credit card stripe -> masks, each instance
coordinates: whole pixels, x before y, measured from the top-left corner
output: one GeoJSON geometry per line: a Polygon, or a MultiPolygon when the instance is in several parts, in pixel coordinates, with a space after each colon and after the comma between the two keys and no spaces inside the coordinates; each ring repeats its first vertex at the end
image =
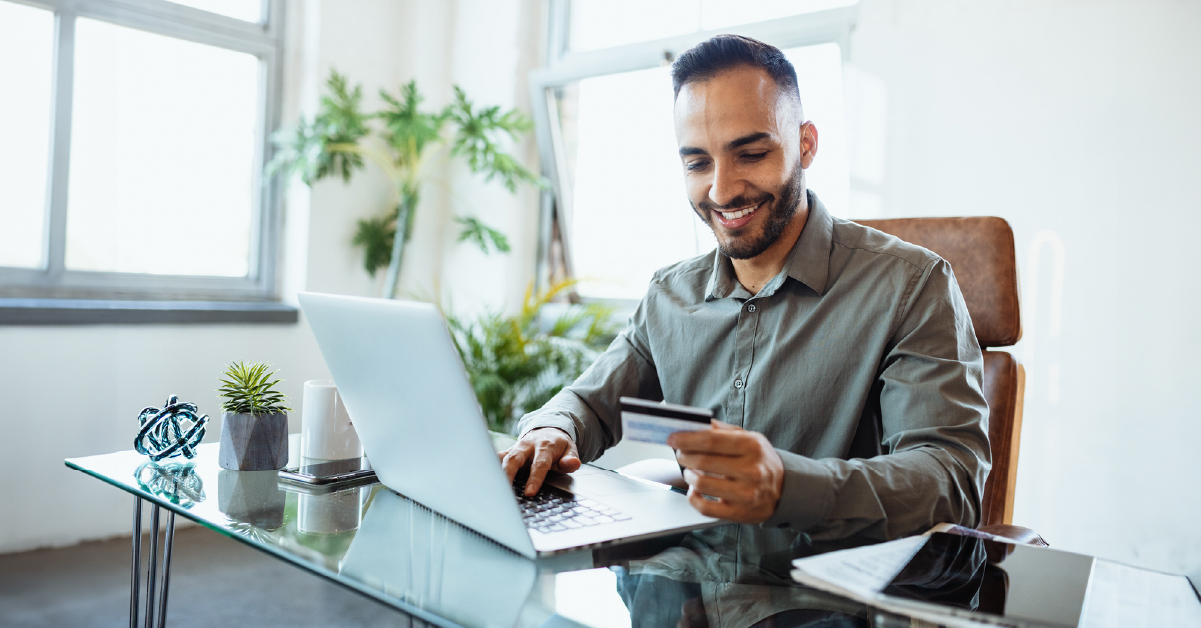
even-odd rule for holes
{"type": "Polygon", "coordinates": [[[672,408],[653,405],[637,405],[624,402],[620,405],[622,412],[668,418],[708,424],[712,416],[712,412],[704,409],[698,409],[694,412],[682,411],[672,408]]]}

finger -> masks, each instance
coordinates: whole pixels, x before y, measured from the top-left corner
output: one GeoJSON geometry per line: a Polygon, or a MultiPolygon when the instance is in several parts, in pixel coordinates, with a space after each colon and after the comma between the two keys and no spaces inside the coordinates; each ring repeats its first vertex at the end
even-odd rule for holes
{"type": "Polygon", "coordinates": [[[719,500],[714,500],[706,499],[702,494],[694,488],[690,488],[687,495],[689,502],[697,511],[706,516],[733,521],[736,516],[736,509],[730,505],[719,500]]]}
{"type": "Polygon", "coordinates": [[[722,453],[730,455],[741,453],[740,440],[746,437],[748,433],[742,430],[710,429],[687,432],[675,432],[668,436],[668,445],[680,451],[691,452],[722,453]]]}
{"type": "Polygon", "coordinates": [[[682,452],[693,452],[732,455],[740,455],[748,453],[758,446],[752,433],[744,430],[713,429],[689,432],[677,432],[668,436],[668,445],[682,452]]]}
{"type": "Polygon", "coordinates": [[[530,444],[519,442],[507,451],[505,456],[502,461],[502,466],[507,476],[510,483],[512,483],[517,473],[526,463],[529,457],[530,444]]]}
{"type": "Polygon", "coordinates": [[[554,470],[564,473],[572,473],[578,470],[582,464],[574,444],[571,444],[565,454],[557,460],[554,466],[554,470]]]}
{"type": "Polygon", "coordinates": [[[753,462],[747,456],[733,456],[692,453],[680,453],[676,457],[679,464],[685,468],[721,476],[738,479],[753,479],[755,475],[753,462]]]}
{"type": "Polygon", "coordinates": [[[525,496],[532,496],[536,494],[540,488],[547,473],[551,468],[555,457],[549,447],[539,447],[535,453],[531,465],[529,476],[525,485],[525,496]]]}
{"type": "Polygon", "coordinates": [[[742,430],[741,427],[730,424],[720,421],[716,419],[711,419],[711,425],[713,429],[726,430],[742,430]]]}
{"type": "Polygon", "coordinates": [[[754,490],[747,484],[728,479],[702,474],[687,469],[684,474],[685,481],[689,484],[690,488],[694,489],[703,495],[717,498],[726,503],[736,506],[748,506],[753,505],[754,490]]]}

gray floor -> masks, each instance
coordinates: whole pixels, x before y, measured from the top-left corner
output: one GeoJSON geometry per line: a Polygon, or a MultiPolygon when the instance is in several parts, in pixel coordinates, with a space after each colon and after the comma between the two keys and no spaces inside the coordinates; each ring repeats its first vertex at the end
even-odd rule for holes
{"type": "MultiPolygon", "coordinates": [[[[180,529],[176,535],[168,610],[168,625],[174,628],[223,626],[302,627],[348,626],[401,626],[422,625],[377,603],[204,528],[180,529]]],[[[0,555],[0,627],[117,627],[129,625],[130,541],[126,539],[89,543],[67,548],[0,555]]]]}

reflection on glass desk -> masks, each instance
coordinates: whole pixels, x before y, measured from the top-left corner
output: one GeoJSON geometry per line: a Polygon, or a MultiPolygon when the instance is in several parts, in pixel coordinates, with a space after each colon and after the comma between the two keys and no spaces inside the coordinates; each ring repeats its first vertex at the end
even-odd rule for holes
{"type": "MultiPolygon", "coordinates": [[[[849,599],[796,584],[790,576],[791,560],[827,549],[813,545],[807,536],[785,530],[729,525],[651,541],[531,561],[377,484],[330,492],[307,492],[278,481],[275,472],[236,472],[219,469],[216,444],[201,446],[195,461],[146,466],[146,458],[131,451],[67,460],[67,465],[214,530],[383,603],[429,624],[473,626],[810,626],[814,627],[911,626],[910,620],[876,610],[849,599]]],[[[971,586],[961,587],[945,574],[932,580],[936,589],[951,582],[950,597],[966,594],[969,606],[981,604],[967,589],[980,590],[981,554],[974,550],[961,555],[971,586]]],[[[947,595],[948,589],[922,591],[922,579],[902,576],[896,583],[915,595],[947,595]]]]}

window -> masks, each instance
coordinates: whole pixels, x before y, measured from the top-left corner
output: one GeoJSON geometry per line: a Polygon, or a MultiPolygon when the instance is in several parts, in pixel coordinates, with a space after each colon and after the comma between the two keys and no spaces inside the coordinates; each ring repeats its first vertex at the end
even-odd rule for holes
{"type": "Polygon", "coordinates": [[[707,252],[716,245],[710,229],[696,217],[687,202],[673,129],[670,58],[719,32],[738,32],[780,47],[796,66],[806,119],[813,120],[821,136],[819,158],[807,172],[808,183],[835,215],[847,206],[850,193],[843,107],[842,58],[856,9],[845,0],[767,0],[727,3],[710,0],[675,0],[651,5],[627,0],[578,0],[553,3],[550,39],[554,54],[547,68],[531,75],[534,109],[544,166],[554,188],[544,199],[539,281],[549,281],[570,275],[579,279],[579,297],[631,303],[641,298],[655,269],[707,252]]]}
{"type": "Polygon", "coordinates": [[[269,156],[268,132],[277,124],[281,54],[280,0],[93,0],[87,3],[64,0],[0,1],[0,84],[7,86],[0,107],[0,267],[0,297],[265,301],[275,298],[276,192],[261,172],[269,156]]]}

